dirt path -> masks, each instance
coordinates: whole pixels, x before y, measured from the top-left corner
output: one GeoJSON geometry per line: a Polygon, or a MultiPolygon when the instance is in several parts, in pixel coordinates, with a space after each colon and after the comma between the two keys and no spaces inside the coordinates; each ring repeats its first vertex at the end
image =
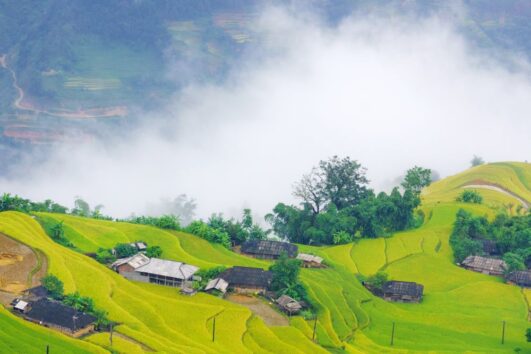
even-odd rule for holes
{"type": "Polygon", "coordinates": [[[113,332],[113,336],[118,337],[125,340],[135,344],[141,347],[142,349],[143,350],[147,352],[155,352],[155,350],[141,342],[137,341],[137,340],[126,335],[115,331],[113,332]]]}
{"type": "Polygon", "coordinates": [[[484,189],[493,190],[504,194],[512,197],[518,200],[522,205],[525,209],[529,209],[529,202],[528,202],[519,196],[512,192],[502,187],[495,184],[490,183],[481,181],[479,181],[473,184],[469,184],[462,186],[461,187],[461,188],[465,188],[470,189],[468,188],[484,189]]]}
{"type": "Polygon", "coordinates": [[[263,319],[266,324],[270,326],[288,326],[289,322],[287,318],[273,309],[271,306],[261,299],[256,297],[244,295],[236,294],[229,294],[226,299],[234,303],[242,305],[248,308],[256,315],[263,319]]]}
{"type": "MultiPolygon", "coordinates": [[[[30,287],[39,285],[41,277],[45,275],[47,265],[46,258],[43,254],[33,250],[29,247],[10,238],[4,234],[0,234],[0,291],[6,293],[15,295],[20,294],[25,290],[30,287]]],[[[4,295],[0,300],[5,297],[4,295]]]]}

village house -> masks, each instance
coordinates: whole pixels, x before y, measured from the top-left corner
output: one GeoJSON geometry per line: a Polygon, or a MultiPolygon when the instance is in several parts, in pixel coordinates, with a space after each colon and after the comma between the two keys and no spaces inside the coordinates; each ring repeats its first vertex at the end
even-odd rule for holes
{"type": "MultiPolygon", "coordinates": [[[[147,249],[147,245],[145,242],[141,241],[139,241],[135,242],[129,243],[130,246],[136,249],[137,252],[145,252],[147,249]]],[[[116,255],[116,251],[114,248],[110,250],[113,255],[116,255]]]]}
{"type": "Polygon", "coordinates": [[[302,305],[296,300],[286,295],[281,295],[276,301],[280,309],[290,315],[296,314],[297,313],[302,309],[302,305]]]}
{"type": "Polygon", "coordinates": [[[520,271],[514,271],[507,275],[506,279],[509,284],[512,284],[523,287],[531,287],[531,271],[529,270],[524,270],[520,271]]]}
{"type": "Polygon", "coordinates": [[[111,265],[113,269],[128,279],[137,281],[177,287],[182,286],[184,282],[192,280],[193,275],[197,272],[199,268],[192,265],[179,262],[154,258],[150,258],[141,253],[134,255],[134,256],[118,260],[111,265]]]}
{"type": "Polygon", "coordinates": [[[303,263],[303,267],[308,268],[320,268],[324,267],[323,260],[321,257],[309,254],[303,253],[299,253],[296,258],[297,259],[302,261],[303,263]]]}
{"type": "Polygon", "coordinates": [[[388,301],[403,302],[420,302],[422,298],[423,294],[423,285],[414,282],[394,281],[389,281],[384,284],[382,291],[383,293],[383,298],[388,301]]]}
{"type": "Polygon", "coordinates": [[[503,275],[505,270],[507,266],[503,260],[499,259],[477,256],[469,256],[460,264],[463,268],[490,275],[503,275]]]}
{"type": "MultiPolygon", "coordinates": [[[[34,302],[26,303],[22,312],[25,319],[32,322],[61,331],[63,333],[75,337],[79,337],[94,331],[96,317],[85,313],[80,312],[73,308],[65,305],[59,302],[43,298],[34,302]]],[[[15,308],[24,302],[25,301],[19,301],[15,308]]]]}
{"type": "Polygon", "coordinates": [[[290,243],[284,242],[265,240],[250,240],[243,243],[241,247],[241,252],[248,255],[258,258],[269,259],[276,259],[284,252],[291,258],[296,257],[299,248],[295,245],[290,243]]]}
{"type": "Polygon", "coordinates": [[[273,275],[270,271],[266,271],[260,268],[242,267],[236,266],[226,270],[218,276],[228,283],[229,288],[238,293],[256,293],[263,294],[266,292],[270,285],[273,275]]]}
{"type": "Polygon", "coordinates": [[[217,290],[225,294],[228,288],[229,284],[226,280],[218,277],[213,279],[209,281],[205,288],[205,292],[210,292],[214,290],[217,290]]]}

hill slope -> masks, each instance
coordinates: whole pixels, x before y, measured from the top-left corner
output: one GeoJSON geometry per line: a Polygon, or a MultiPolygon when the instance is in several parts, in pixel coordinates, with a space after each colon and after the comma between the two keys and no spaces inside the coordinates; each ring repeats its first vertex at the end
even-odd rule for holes
{"type": "MultiPolygon", "coordinates": [[[[320,270],[303,269],[302,278],[319,309],[317,328],[317,342],[331,350],[356,353],[409,352],[512,352],[515,347],[531,350],[523,335],[528,325],[528,301],[531,293],[503,283],[500,279],[464,270],[454,265],[448,239],[457,210],[462,207],[478,215],[493,215],[509,203],[519,203],[514,197],[494,190],[480,190],[486,201],[483,205],[460,204],[453,201],[463,186],[475,183],[479,180],[495,184],[527,200],[531,199],[530,181],[531,169],[530,164],[501,163],[480,166],[435,183],[423,193],[423,207],[427,220],[421,228],[397,234],[391,238],[365,239],[358,243],[329,247],[300,246],[301,249],[322,255],[332,267],[320,270]],[[420,282],[425,285],[425,296],[422,304],[399,304],[385,302],[366,291],[356,278],[357,274],[371,274],[382,268],[396,279],[420,282]],[[500,344],[501,320],[507,323],[505,345],[500,344]],[[394,346],[390,347],[390,334],[393,321],[396,327],[394,346]]],[[[120,352],[143,352],[147,349],[169,352],[203,353],[216,352],[318,352],[323,350],[310,340],[313,325],[298,317],[291,318],[290,327],[268,327],[247,309],[205,294],[189,297],[180,296],[175,289],[160,286],[130,282],[84,255],[65,248],[51,241],[37,222],[27,215],[14,212],[0,213],[0,231],[41,251],[48,256],[50,272],[58,275],[64,281],[67,292],[76,290],[95,299],[98,306],[104,308],[112,319],[121,323],[116,330],[122,335],[115,342],[114,349],[120,352]],[[218,313],[216,343],[211,342],[211,317],[218,313]]],[[[270,263],[241,256],[191,235],[164,231],[146,226],[95,220],[56,214],[39,214],[45,221],[64,220],[66,235],[81,252],[93,252],[99,247],[110,247],[119,242],[141,240],[162,246],[165,257],[190,263],[206,268],[220,264],[267,267],[270,263]]],[[[81,341],[72,341],[63,336],[42,328],[36,328],[0,310],[0,321],[27,333],[51,333],[68,353],[71,344],[95,353],[108,345],[108,334],[98,334],[81,341]]],[[[13,334],[0,328],[0,338],[14,351],[39,352],[43,343],[21,345],[11,339],[13,334]]]]}

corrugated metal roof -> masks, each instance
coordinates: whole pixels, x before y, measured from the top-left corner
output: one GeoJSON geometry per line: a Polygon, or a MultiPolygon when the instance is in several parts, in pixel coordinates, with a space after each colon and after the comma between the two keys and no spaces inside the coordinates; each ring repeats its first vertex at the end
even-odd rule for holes
{"type": "Polygon", "coordinates": [[[118,267],[124,264],[128,264],[135,269],[143,265],[148,263],[150,261],[149,257],[148,257],[141,253],[137,253],[136,255],[130,257],[124,258],[119,259],[114,262],[113,263],[111,267],[114,268],[118,267]]]}
{"type": "Polygon", "coordinates": [[[14,307],[14,308],[22,311],[28,306],[28,302],[21,300],[19,300],[14,307]]]}
{"type": "Polygon", "coordinates": [[[229,283],[223,279],[221,278],[216,278],[211,280],[210,280],[205,288],[205,290],[209,290],[216,289],[221,291],[224,293],[225,293],[229,285],[229,283]]]}
{"type": "Polygon", "coordinates": [[[308,262],[322,263],[323,259],[321,257],[309,254],[301,253],[299,253],[296,258],[303,261],[308,262]]]}
{"type": "Polygon", "coordinates": [[[143,265],[135,269],[136,272],[140,272],[158,275],[180,279],[188,279],[200,268],[179,262],[154,258],[151,258],[149,263],[143,265]]]}

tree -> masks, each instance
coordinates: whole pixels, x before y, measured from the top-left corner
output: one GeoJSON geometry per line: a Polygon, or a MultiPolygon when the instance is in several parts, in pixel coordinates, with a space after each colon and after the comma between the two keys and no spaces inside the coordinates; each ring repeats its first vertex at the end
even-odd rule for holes
{"type": "Polygon", "coordinates": [[[485,163],[483,159],[483,158],[479,157],[481,156],[474,155],[470,162],[472,167],[478,166],[483,164],[485,163]]]}
{"type": "Polygon", "coordinates": [[[324,193],[324,177],[322,171],[318,170],[317,168],[313,168],[311,172],[303,177],[299,182],[295,184],[293,194],[296,197],[302,199],[303,203],[307,204],[312,210],[314,214],[319,214],[321,210],[322,206],[325,202],[326,197],[324,193]]]}
{"type": "Polygon", "coordinates": [[[113,262],[116,260],[116,256],[113,255],[109,249],[99,248],[96,253],[96,260],[99,262],[103,264],[108,264],[113,262]]]}
{"type": "Polygon", "coordinates": [[[333,244],[344,244],[348,243],[352,241],[352,236],[347,233],[348,232],[342,231],[338,231],[333,234],[333,244]]]}
{"type": "Polygon", "coordinates": [[[408,170],[401,185],[406,191],[410,191],[418,195],[424,187],[426,187],[430,185],[432,181],[432,170],[424,168],[418,166],[414,166],[414,167],[408,170]]]}
{"type": "Polygon", "coordinates": [[[296,259],[290,259],[284,251],[276,261],[269,269],[273,274],[271,285],[271,288],[276,291],[282,290],[288,288],[292,286],[298,282],[298,278],[300,271],[301,262],[296,259]]]}
{"type": "Polygon", "coordinates": [[[136,247],[126,243],[121,243],[116,245],[114,249],[115,249],[116,255],[119,258],[124,258],[132,256],[137,253],[137,251],[136,247]]]}
{"type": "Polygon", "coordinates": [[[388,280],[388,274],[382,271],[380,271],[368,277],[365,281],[365,283],[369,289],[374,290],[380,291],[384,288],[383,287],[388,280]]]}
{"type": "Polygon", "coordinates": [[[526,336],[527,342],[531,342],[531,328],[527,328],[526,332],[526,336]]]}
{"type": "Polygon", "coordinates": [[[161,257],[162,253],[162,250],[160,246],[151,246],[146,249],[146,256],[150,258],[157,258],[161,257]]]}
{"type": "Polygon", "coordinates": [[[76,291],[75,293],[68,294],[64,296],[63,302],[64,304],[72,307],[81,312],[93,313],[95,309],[94,301],[92,298],[80,295],[80,293],[76,291]]]}
{"type": "Polygon", "coordinates": [[[74,209],[72,210],[72,214],[87,217],[91,214],[90,208],[89,204],[80,197],[76,197],[75,201],[74,202],[74,209]]]}
{"type": "Polygon", "coordinates": [[[43,286],[48,292],[52,298],[56,299],[60,299],[63,297],[64,291],[64,286],[62,281],[54,275],[50,274],[41,279],[41,282],[43,286]]]}
{"type": "Polygon", "coordinates": [[[483,200],[483,198],[480,193],[476,192],[478,191],[466,189],[456,198],[456,201],[460,202],[469,203],[481,204],[483,200]]]}
{"type": "Polygon", "coordinates": [[[60,240],[64,238],[64,234],[63,221],[61,221],[53,226],[51,229],[51,235],[53,239],[60,240]]]}
{"type": "Polygon", "coordinates": [[[524,261],[521,256],[515,253],[509,252],[508,252],[504,254],[503,259],[507,265],[506,273],[510,273],[514,271],[522,270],[526,269],[526,267],[524,263],[524,261]]]}
{"type": "Polygon", "coordinates": [[[368,191],[367,186],[369,181],[366,177],[366,169],[355,160],[351,160],[348,156],[341,159],[336,156],[334,156],[326,161],[320,161],[319,166],[320,172],[324,177],[322,185],[322,193],[327,201],[334,204],[339,209],[359,203],[362,199],[366,197],[368,191]]]}

